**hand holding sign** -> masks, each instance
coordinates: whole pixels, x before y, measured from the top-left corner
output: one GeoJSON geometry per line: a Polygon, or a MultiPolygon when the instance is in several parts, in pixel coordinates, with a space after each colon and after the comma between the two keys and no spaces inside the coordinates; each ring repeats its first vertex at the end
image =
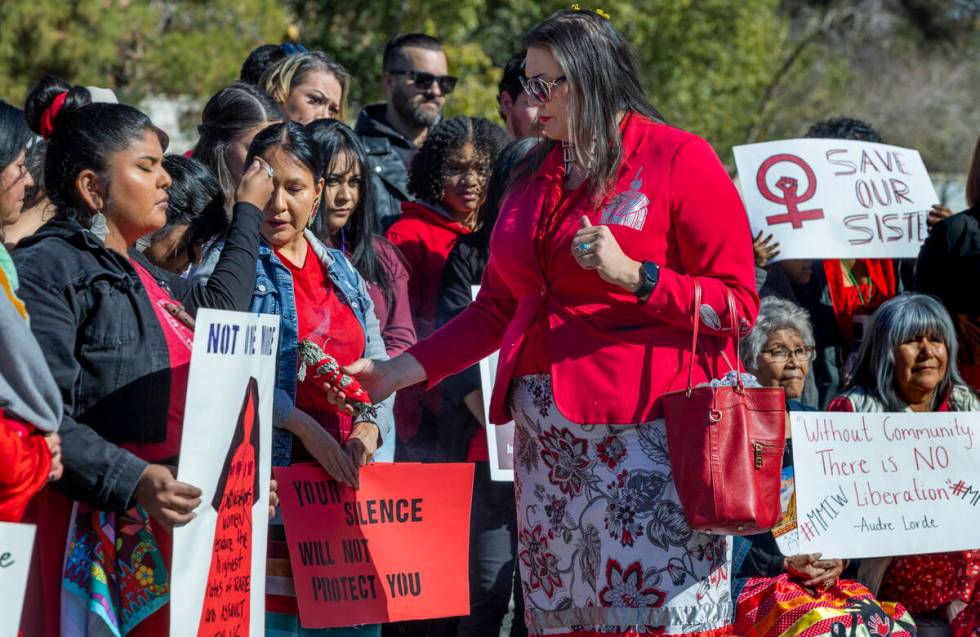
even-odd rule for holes
{"type": "Polygon", "coordinates": [[[285,422],[284,427],[296,436],[310,454],[323,469],[335,480],[354,488],[358,488],[358,469],[336,439],[326,431],[317,421],[300,409],[295,408],[285,422]]]}
{"type": "Polygon", "coordinates": [[[363,469],[361,489],[354,491],[328,479],[321,468],[309,464],[274,469],[283,488],[282,511],[301,623],[304,628],[322,628],[460,615],[469,612],[467,576],[468,538],[473,464],[398,464],[373,464],[363,469]]]}
{"type": "Polygon", "coordinates": [[[174,526],[186,524],[196,517],[194,510],[201,505],[201,489],[177,480],[175,470],[171,467],[155,464],[151,464],[146,467],[136,487],[135,498],[142,507],[167,530],[172,530],[174,526]]]}
{"type": "Polygon", "coordinates": [[[766,266],[774,257],[779,255],[780,251],[778,242],[773,241],[773,236],[771,233],[763,239],[763,232],[761,229],[753,239],[753,247],[756,266],[761,268],[766,266]]]}

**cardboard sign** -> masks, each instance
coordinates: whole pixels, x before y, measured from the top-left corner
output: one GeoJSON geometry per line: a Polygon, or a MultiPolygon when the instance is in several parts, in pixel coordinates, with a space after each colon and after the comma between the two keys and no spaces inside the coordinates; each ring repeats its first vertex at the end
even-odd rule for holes
{"type": "Polygon", "coordinates": [[[319,465],[276,467],[282,514],[302,627],[323,628],[464,615],[469,613],[468,573],[469,527],[473,472],[473,464],[395,464],[371,464],[360,469],[360,488],[356,490],[335,483],[319,465]]]}
{"type": "MultiPolygon", "coordinates": [[[[484,420],[487,424],[486,431],[491,479],[495,481],[514,481],[514,443],[515,423],[511,421],[503,425],[490,425],[489,406],[497,371],[498,351],[479,362],[483,402],[484,420]]],[[[476,299],[481,286],[471,286],[472,299],[476,299]]]]}
{"type": "Polygon", "coordinates": [[[3,593],[0,597],[0,637],[18,637],[20,622],[30,566],[36,529],[35,525],[0,522],[0,589],[3,593]]]}
{"type": "Polygon", "coordinates": [[[170,636],[242,637],[264,635],[265,571],[271,455],[272,405],[278,346],[279,317],[202,309],[197,316],[188,386],[178,479],[202,489],[202,503],[193,522],[174,530],[170,636]]]}
{"type": "Polygon", "coordinates": [[[852,413],[792,412],[791,416],[798,520],[799,553],[821,552],[827,558],[856,558],[931,553],[975,549],[978,544],[976,529],[980,527],[980,412],[906,413],[852,413]]]}
{"type": "Polygon", "coordinates": [[[853,258],[916,258],[927,231],[926,219],[931,206],[939,201],[919,153],[915,150],[867,142],[819,139],[797,139],[738,146],[733,149],[740,179],[742,196],[749,215],[753,235],[761,231],[780,243],[781,254],[773,260],[812,258],[830,259],[853,258]]]}

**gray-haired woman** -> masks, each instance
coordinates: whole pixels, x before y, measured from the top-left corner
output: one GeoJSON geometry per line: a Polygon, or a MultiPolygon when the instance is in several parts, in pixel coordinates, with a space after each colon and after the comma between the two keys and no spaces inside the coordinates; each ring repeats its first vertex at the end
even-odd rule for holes
{"type": "Polygon", "coordinates": [[[789,411],[804,409],[803,398],[810,366],[815,357],[815,342],[809,313],[798,305],[778,297],[763,298],[755,327],[741,342],[741,355],[745,369],[755,375],[763,387],[784,388],[789,411]]]}
{"type": "MultiPolygon", "coordinates": [[[[921,294],[906,293],[885,302],[875,313],[858,355],[856,367],[842,394],[830,402],[829,410],[859,412],[936,412],[980,410],[980,401],[974,391],[963,382],[956,367],[957,341],[951,318],[941,303],[933,297],[921,294]]],[[[972,629],[980,627],[980,551],[960,552],[867,560],[862,563],[860,578],[882,598],[899,601],[914,613],[944,612],[952,622],[954,635],[973,634],[972,629]]]]}
{"type": "Polygon", "coordinates": [[[957,340],[952,320],[943,305],[932,296],[906,292],[886,302],[875,312],[871,325],[858,353],[857,362],[845,385],[843,393],[832,400],[828,409],[834,411],[868,412],[905,411],[921,412],[942,411],[972,411],[980,409],[980,401],[974,392],[962,379],[956,366],[957,340]]]}
{"type": "MultiPolygon", "coordinates": [[[[762,300],[759,314],[753,330],[742,339],[742,359],[746,370],[756,375],[762,387],[784,388],[788,411],[813,410],[800,402],[815,350],[813,331],[808,312],[794,303],[778,297],[769,297],[762,300]]],[[[757,578],[776,578],[785,573],[791,578],[791,583],[819,589],[834,585],[844,569],[843,561],[835,559],[821,560],[819,555],[799,555],[787,557],[782,554],[771,532],[735,539],[733,569],[734,576],[733,599],[737,599],[747,579],[752,578],[752,589],[767,585],[757,578]]],[[[787,438],[783,461],[785,480],[792,480],[792,467],[793,461],[789,427],[786,428],[787,438]]],[[[736,621],[746,621],[740,615],[736,621]]]]}

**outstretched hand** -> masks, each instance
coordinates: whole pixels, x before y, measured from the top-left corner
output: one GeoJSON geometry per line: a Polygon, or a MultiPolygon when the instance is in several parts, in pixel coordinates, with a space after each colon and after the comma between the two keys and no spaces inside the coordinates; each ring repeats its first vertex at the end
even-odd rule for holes
{"type": "MultiPolygon", "coordinates": [[[[362,358],[342,368],[343,372],[356,378],[375,404],[382,402],[400,389],[426,380],[426,373],[416,358],[406,352],[387,361],[362,358]]],[[[324,388],[327,392],[328,401],[339,409],[349,414],[354,414],[353,408],[347,401],[344,393],[340,388],[324,383],[324,388]]]]}

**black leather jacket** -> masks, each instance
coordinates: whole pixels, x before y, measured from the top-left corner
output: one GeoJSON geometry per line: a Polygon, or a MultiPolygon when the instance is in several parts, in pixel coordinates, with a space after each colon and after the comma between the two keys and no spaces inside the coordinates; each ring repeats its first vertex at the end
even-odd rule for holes
{"type": "MultiPolygon", "coordinates": [[[[13,254],[21,283],[19,294],[28,308],[30,324],[63,397],[64,415],[60,431],[65,476],[56,486],[70,497],[113,511],[122,512],[132,505],[132,494],[148,463],[116,445],[130,441],[160,442],[166,435],[171,376],[168,349],[162,329],[136,270],[125,257],[107,249],[93,234],[74,221],[54,219],[18,245],[13,254]]],[[[130,257],[151,273],[193,315],[199,307],[246,311],[254,288],[261,211],[249,204],[236,204],[234,217],[222,258],[207,285],[196,285],[151,265],[140,253],[131,250],[130,257]]]]}
{"type": "Polygon", "coordinates": [[[414,144],[391,127],[385,119],[386,103],[380,103],[367,106],[361,111],[355,125],[355,130],[365,148],[371,174],[371,184],[377,224],[376,232],[383,233],[401,215],[401,203],[413,199],[408,190],[408,177],[411,158],[417,150],[414,144]]]}

